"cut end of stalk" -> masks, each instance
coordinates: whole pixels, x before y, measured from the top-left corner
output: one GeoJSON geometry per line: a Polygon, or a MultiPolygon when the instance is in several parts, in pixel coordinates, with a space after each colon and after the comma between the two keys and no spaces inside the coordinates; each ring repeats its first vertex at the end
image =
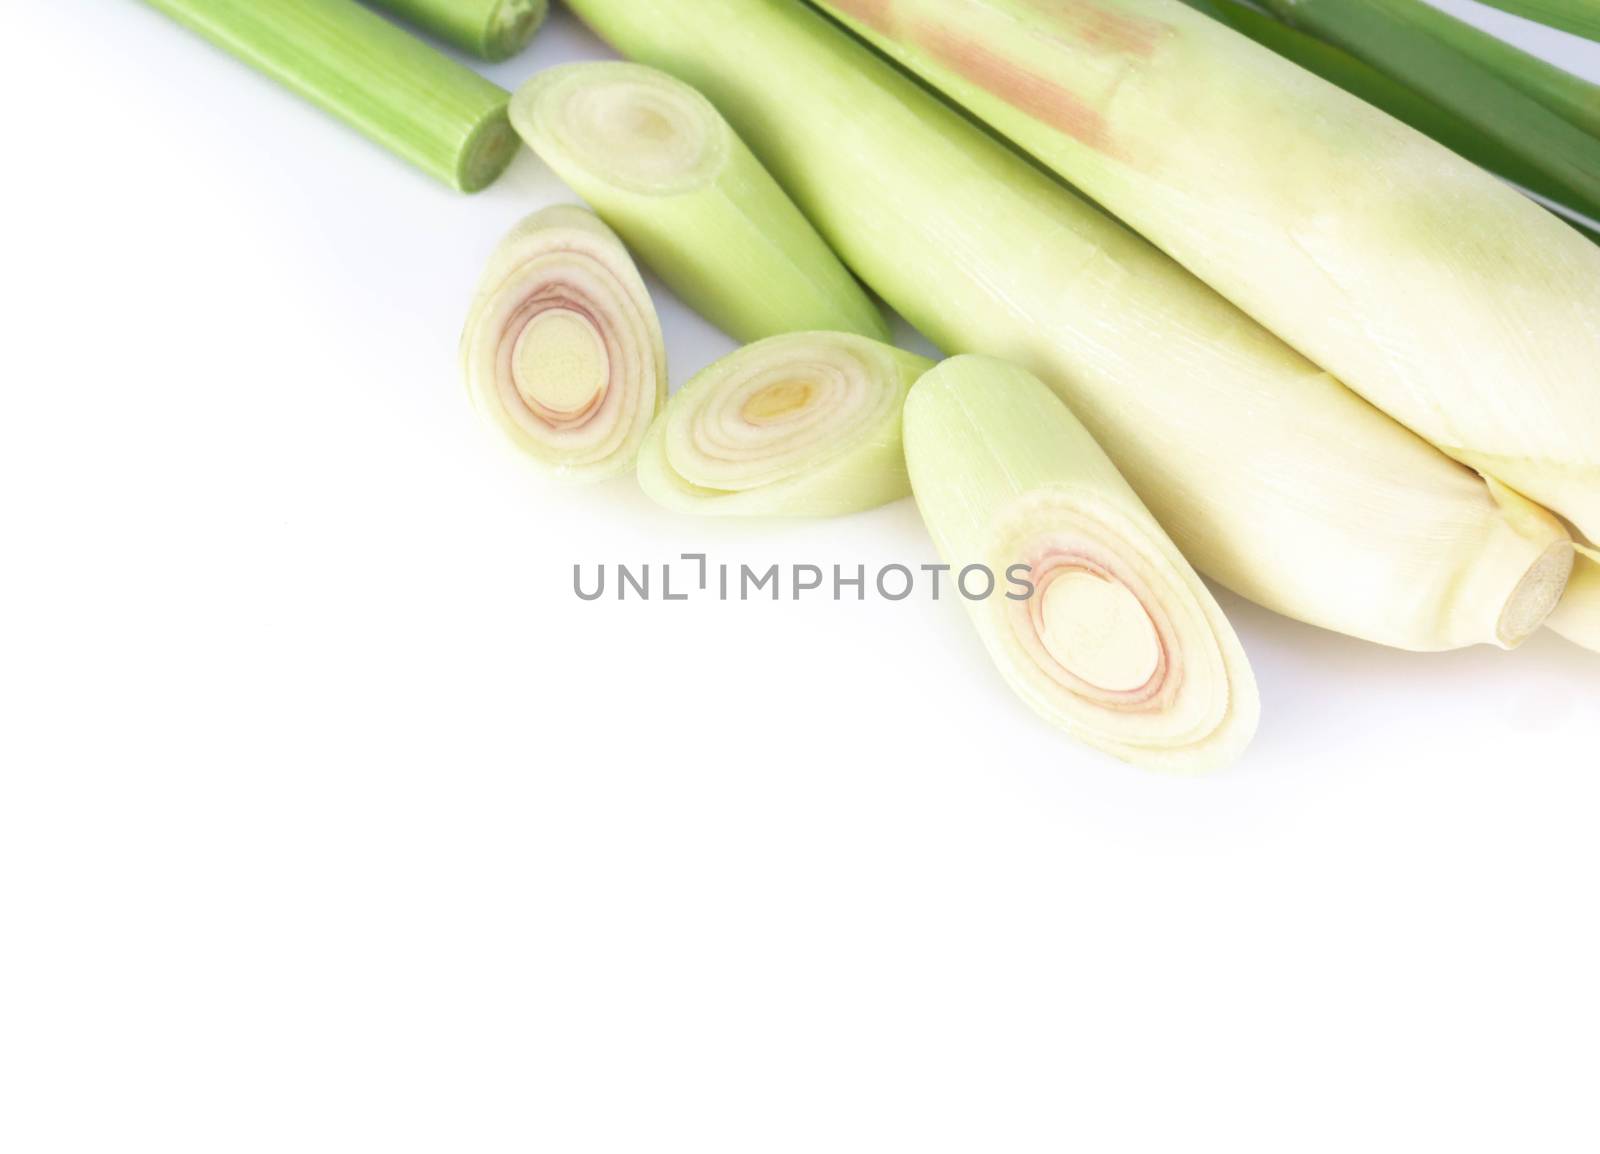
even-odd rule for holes
{"type": "Polygon", "coordinates": [[[520,141],[508,118],[506,105],[486,114],[473,129],[461,152],[454,182],[459,191],[470,193],[481,191],[496,181],[510,164],[520,146],[520,141]]]}
{"type": "Polygon", "coordinates": [[[1067,406],[1034,377],[1003,362],[967,355],[945,362],[914,386],[905,411],[905,447],[914,490],[930,531],[952,568],[979,565],[1008,578],[1016,592],[968,603],[985,646],[1008,683],[1036,712],[1080,740],[1133,763],[1164,770],[1201,771],[1233,761],[1254,737],[1260,702],[1246,657],[1215,600],[1067,406]]]}
{"type": "Polygon", "coordinates": [[[1556,542],[1548,547],[1519,582],[1508,601],[1497,626],[1496,636],[1502,646],[1509,649],[1517,647],[1543,625],[1560,604],[1574,569],[1575,559],[1574,549],[1570,542],[1556,542]]]}
{"type": "Polygon", "coordinates": [[[603,335],[589,315],[567,308],[552,308],[533,317],[517,337],[512,356],[512,373],[518,393],[530,408],[565,417],[588,411],[602,395],[611,372],[603,335]]]}
{"type": "Polygon", "coordinates": [[[510,58],[526,48],[547,17],[549,7],[548,0],[503,0],[493,8],[483,38],[482,57],[491,62],[499,62],[510,58]]]}
{"type": "Polygon", "coordinates": [[[1037,712],[1082,740],[1133,763],[1164,769],[1203,770],[1233,761],[1253,735],[1258,707],[1247,663],[1219,609],[1151,522],[1143,525],[1105,503],[1094,492],[1070,483],[1025,494],[997,517],[997,532],[981,561],[997,572],[1025,564],[1034,590],[1025,600],[984,607],[979,626],[1003,673],[1037,712]]]}
{"type": "Polygon", "coordinates": [[[902,404],[912,383],[931,365],[927,360],[863,337],[837,333],[798,333],[771,338],[741,349],[696,376],[673,399],[652,428],[639,458],[639,479],[646,492],[660,504],[679,511],[704,514],[775,516],[822,516],[865,510],[909,494],[900,431],[902,404]]]}
{"type": "Polygon", "coordinates": [[[1560,602],[1573,571],[1575,557],[1573,541],[1559,519],[1494,476],[1482,476],[1497,514],[1478,550],[1476,564],[1462,576],[1449,607],[1450,614],[1479,638],[1509,649],[1517,647],[1543,624],[1560,602]],[[1484,633],[1492,621],[1493,634],[1485,637],[1484,633]]]}
{"type": "Polygon", "coordinates": [[[603,224],[583,209],[560,205],[527,218],[502,242],[486,271],[463,337],[463,366],[474,404],[523,452],[569,481],[598,479],[624,470],[633,460],[666,391],[665,354],[657,318],[644,285],[621,242],[603,224]]]}
{"type": "Polygon", "coordinates": [[[518,129],[541,157],[576,167],[609,184],[646,195],[668,195],[691,191],[713,180],[726,162],[730,147],[730,130],[712,105],[695,90],[654,69],[621,62],[585,62],[556,67],[539,74],[515,95],[510,113],[518,129]]]}
{"type": "Polygon", "coordinates": [[[809,380],[782,380],[766,386],[749,398],[741,411],[744,421],[753,426],[765,426],[783,423],[803,414],[816,396],[816,386],[809,380]]]}
{"type": "Polygon", "coordinates": [[[1149,613],[1127,586],[1089,569],[1069,567],[1056,570],[1038,597],[1037,632],[1048,656],[1075,678],[1106,693],[1131,692],[1148,683],[1158,674],[1165,657],[1159,631],[1149,613]]]}

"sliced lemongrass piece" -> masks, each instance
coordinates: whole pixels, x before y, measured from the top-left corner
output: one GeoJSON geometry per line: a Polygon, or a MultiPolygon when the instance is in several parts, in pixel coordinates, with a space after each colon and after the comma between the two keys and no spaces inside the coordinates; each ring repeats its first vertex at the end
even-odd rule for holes
{"type": "Polygon", "coordinates": [[[843,331],[886,340],[889,335],[883,315],[810,224],[708,100],[692,88],[656,70],[625,62],[567,64],[539,74],[517,93],[511,105],[512,123],[534,151],[626,239],[643,260],[692,307],[741,342],[796,331],[843,331]]]}
{"type": "Polygon", "coordinates": [[[1548,628],[1575,643],[1600,653],[1600,550],[1585,544],[1575,543],[1578,559],[1566,592],[1556,610],[1547,620],[1548,628]]]}
{"type": "Polygon", "coordinates": [[[242,0],[151,0],[153,6],[431,175],[466,193],[484,188],[504,171],[518,148],[507,117],[508,92],[352,0],[277,0],[267,4],[242,0]]]}
{"type": "Polygon", "coordinates": [[[657,502],[676,511],[708,515],[831,516],[866,510],[906,496],[910,492],[901,440],[901,415],[907,390],[933,363],[889,345],[853,334],[819,332],[781,335],[742,348],[697,375],[674,396],[648,433],[637,463],[641,487],[657,502]]]}
{"type": "Polygon", "coordinates": [[[524,50],[548,15],[548,0],[368,0],[374,5],[483,59],[493,62],[507,59],[524,50]]]}
{"type": "Polygon", "coordinates": [[[943,363],[916,383],[906,404],[904,437],[909,470],[918,505],[941,553],[955,571],[980,565],[996,576],[998,590],[989,598],[965,600],[984,643],[1008,683],[1033,709],[1080,740],[1130,762],[1166,770],[1199,771],[1230,763],[1248,744],[1256,730],[1260,701],[1247,658],[1216,600],[1081,423],[1041,381],[1017,367],[986,357],[962,356],[943,363]],[[998,591],[1017,588],[1015,600],[998,591]]]}
{"type": "Polygon", "coordinates": [[[526,218],[501,242],[485,271],[464,332],[462,354],[465,378],[476,408],[526,454],[568,481],[596,480],[628,468],[666,392],[666,361],[660,325],[644,284],[622,242],[593,214],[573,206],[554,206],[526,218]]]}

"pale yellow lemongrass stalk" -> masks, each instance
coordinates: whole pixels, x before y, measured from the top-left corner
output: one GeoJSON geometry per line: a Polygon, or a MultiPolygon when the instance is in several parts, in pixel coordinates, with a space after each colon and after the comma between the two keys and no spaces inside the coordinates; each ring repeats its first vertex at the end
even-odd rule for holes
{"type": "Polygon", "coordinates": [[[1555,519],[1507,490],[1495,490],[1363,401],[1135,235],[1055,182],[798,0],[569,0],[574,11],[621,50],[691,82],[716,102],[851,267],[943,350],[992,354],[1031,370],[1069,403],[1190,560],[1203,572],[1252,600],[1304,621],[1401,648],[1434,651],[1486,642],[1513,647],[1538,626],[1559,598],[1572,564],[1571,542],[1555,519]]]}
{"type": "Polygon", "coordinates": [[[514,96],[510,113],[513,125],[532,149],[624,238],[632,249],[688,304],[738,340],[748,342],[790,331],[836,330],[887,340],[889,331],[882,313],[714,107],[695,90],[654,69],[616,61],[567,64],[538,74],[514,96]]]}
{"type": "Polygon", "coordinates": [[[484,273],[464,331],[461,353],[465,378],[476,409],[518,449],[565,481],[594,481],[628,469],[667,390],[666,362],[661,330],[647,290],[621,240],[588,211],[572,206],[556,206],[527,217],[499,244],[484,273]]]}
{"type": "Polygon", "coordinates": [[[1177,0],[816,0],[891,55],[1124,220],[1301,352],[1450,455],[1560,513],[1591,538],[1600,537],[1600,248],[1515,190],[1421,134],[1177,0]]]}
{"type": "Polygon", "coordinates": [[[638,460],[638,477],[645,492],[663,506],[682,512],[706,515],[791,516],[839,515],[872,508],[909,495],[901,432],[902,409],[908,389],[933,363],[889,345],[848,333],[802,333],[773,337],[738,350],[697,375],[672,398],[647,435],[638,460]]]}
{"type": "Polygon", "coordinates": [[[996,576],[996,590],[986,598],[964,600],[983,642],[1007,683],[1039,714],[1078,739],[1132,763],[1165,770],[1200,771],[1228,764],[1242,752],[1255,733],[1259,714],[1258,692],[1244,651],[1215,599],[1086,429],[1045,385],[1022,369],[988,358],[965,355],[945,362],[914,385],[905,410],[906,456],[918,505],[945,561],[958,573],[973,566],[996,576]]]}

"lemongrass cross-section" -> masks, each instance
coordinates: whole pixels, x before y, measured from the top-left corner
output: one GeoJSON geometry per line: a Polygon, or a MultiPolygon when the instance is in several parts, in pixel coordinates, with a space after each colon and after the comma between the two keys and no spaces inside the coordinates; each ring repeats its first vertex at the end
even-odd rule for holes
{"type": "Polygon", "coordinates": [[[1260,702],[1245,652],[1215,599],[1081,423],[1041,381],[1011,364],[967,355],[943,363],[914,385],[906,406],[904,435],[909,469],[919,507],[941,553],[954,570],[975,566],[1010,577],[1024,593],[965,600],[974,622],[1004,680],[1039,714],[1080,740],[1130,762],[1171,771],[1201,771],[1233,761],[1254,737],[1260,702]]]}
{"type": "Polygon", "coordinates": [[[670,287],[695,309],[738,340],[748,342],[787,332],[832,330],[888,339],[884,316],[811,225],[708,100],[692,88],[654,69],[616,61],[569,64],[540,73],[517,93],[511,105],[512,123],[534,151],[608,222],[670,287]]]}
{"type": "Polygon", "coordinates": [[[649,293],[622,242],[595,216],[575,206],[556,206],[527,217],[502,241],[487,266],[471,309],[461,345],[464,374],[475,407],[523,453],[567,481],[597,480],[628,469],[666,392],[666,362],[661,330],[649,293]]]}
{"type": "Polygon", "coordinates": [[[676,511],[708,515],[809,516],[839,515],[873,508],[909,494],[901,437],[902,409],[909,388],[932,362],[886,344],[852,334],[818,332],[776,336],[738,350],[697,375],[674,396],[649,432],[637,463],[641,486],[657,502],[676,511]]]}

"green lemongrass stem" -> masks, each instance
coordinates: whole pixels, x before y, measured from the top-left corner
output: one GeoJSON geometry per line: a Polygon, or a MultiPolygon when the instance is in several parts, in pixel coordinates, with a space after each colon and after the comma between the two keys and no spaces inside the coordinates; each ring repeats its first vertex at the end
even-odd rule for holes
{"type": "Polygon", "coordinates": [[[1420,0],[1266,0],[1270,7],[1286,20],[1340,46],[1466,120],[1498,146],[1542,173],[1563,192],[1555,198],[1586,214],[1600,213],[1600,140],[1547,107],[1497,71],[1464,54],[1446,40],[1445,32],[1455,21],[1420,0]]]}
{"type": "Polygon", "coordinates": [[[667,391],[666,359],[660,326],[645,285],[621,241],[591,213],[573,206],[552,206],[525,219],[499,244],[483,275],[462,337],[463,372],[476,409],[523,453],[561,479],[574,482],[598,480],[629,468],[667,391]]]}
{"type": "MultiPolygon", "coordinates": [[[[1174,0],[819,0],[892,55],[1153,241],[1276,334],[1446,453],[1560,513],[1592,538],[1600,532],[1600,251],[1541,206],[1423,135],[1174,0]]],[[[1337,0],[1341,8],[1370,10],[1365,0],[1337,0]]]]}
{"type": "Polygon", "coordinates": [[[667,284],[703,315],[742,343],[795,331],[844,331],[887,341],[889,332],[882,314],[802,214],[708,100],[692,88],[660,72],[634,63],[576,63],[542,72],[519,91],[511,104],[512,123],[534,151],[608,222],[667,284]]]}
{"type": "Polygon", "coordinates": [[[1600,3],[1595,0],[1481,0],[1490,6],[1514,15],[1591,40],[1600,41],[1600,3]]]}
{"type": "Polygon", "coordinates": [[[548,14],[548,0],[367,0],[372,4],[485,60],[495,62],[506,60],[520,52],[529,44],[548,14]]]}
{"type": "Polygon", "coordinates": [[[853,269],[946,352],[988,352],[1029,369],[1062,395],[1199,569],[1249,599],[1304,621],[1401,648],[1433,651],[1486,642],[1517,645],[1554,606],[1571,565],[1571,544],[1555,520],[1509,492],[1498,494],[1333,380],[1134,234],[1051,179],[814,11],[788,0],[568,0],[578,15],[619,48],[693,83],[717,103],[853,269]]]}
{"type": "MultiPolygon", "coordinates": [[[[1570,190],[1542,167],[1530,163],[1459,116],[1341,48],[1284,23],[1239,0],[1207,0],[1202,10],[1271,50],[1407,124],[1482,167],[1559,205],[1570,196],[1570,190]]],[[[1194,8],[1197,0],[1186,0],[1194,8]]]]}
{"type": "Polygon", "coordinates": [[[1550,629],[1568,640],[1600,653],[1600,549],[1581,543],[1576,545],[1578,559],[1566,591],[1560,603],[1547,622],[1550,629]]]}
{"type": "Polygon", "coordinates": [[[506,116],[509,93],[352,0],[147,0],[154,7],[457,190],[473,193],[487,186],[502,173],[516,152],[517,141],[506,116]]]}
{"type": "Polygon", "coordinates": [[[945,362],[915,384],[905,407],[905,451],[918,506],[944,560],[959,574],[979,566],[1017,592],[965,601],[982,640],[1006,681],[1037,712],[1081,741],[1138,765],[1174,771],[1201,771],[1230,763],[1246,748],[1257,728],[1260,700],[1246,656],[1216,600],[1085,428],[1044,384],[1023,370],[987,357],[963,356],[945,362]]]}
{"type": "Polygon", "coordinates": [[[1600,138],[1600,86],[1518,48],[1514,45],[1428,4],[1417,4],[1408,17],[1435,39],[1474,61],[1592,136],[1600,138]]]}
{"type": "Polygon", "coordinates": [[[866,510],[910,495],[901,436],[902,409],[909,387],[933,365],[927,359],[855,334],[817,332],[781,335],[744,347],[701,372],[674,396],[648,433],[637,463],[641,488],[658,503],[677,511],[704,515],[831,516],[866,510]]]}

